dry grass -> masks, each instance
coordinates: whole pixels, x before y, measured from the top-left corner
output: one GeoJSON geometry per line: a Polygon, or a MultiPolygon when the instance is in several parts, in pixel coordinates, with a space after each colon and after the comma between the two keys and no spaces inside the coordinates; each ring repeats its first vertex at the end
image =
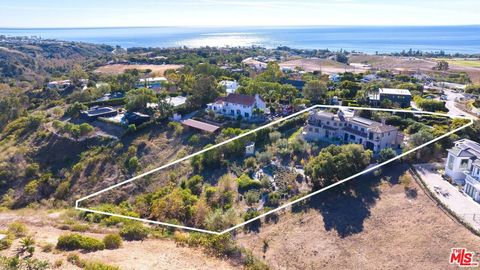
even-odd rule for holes
{"type": "Polygon", "coordinates": [[[288,213],[281,215],[277,224],[263,225],[258,234],[244,234],[238,237],[238,241],[247,248],[253,249],[254,254],[265,259],[273,269],[445,269],[453,268],[448,263],[451,247],[464,247],[475,252],[479,252],[478,242],[480,238],[455,222],[440,209],[425,195],[416,182],[411,182],[410,191],[417,195],[407,197],[403,186],[398,183],[398,176],[402,174],[398,170],[388,185],[381,181],[375,181],[362,178],[353,181],[352,185],[358,187],[367,184],[363,181],[374,181],[370,193],[358,188],[353,192],[346,192],[345,187],[338,187],[339,189],[315,198],[317,208],[298,214],[288,213]]]}
{"type": "MultiPolygon", "coordinates": [[[[143,241],[124,241],[121,248],[113,250],[106,250],[84,253],[80,253],[80,258],[83,259],[102,262],[106,264],[118,266],[121,269],[235,269],[234,265],[228,261],[209,256],[199,249],[179,246],[172,240],[168,239],[148,239],[143,241]]],[[[63,234],[70,232],[54,228],[55,221],[51,217],[59,218],[57,214],[46,215],[43,211],[11,211],[0,215],[0,228],[2,228],[1,224],[9,224],[10,222],[20,220],[27,225],[29,233],[32,234],[36,242],[36,246],[34,257],[43,260],[48,260],[53,266],[54,262],[62,259],[63,263],[60,269],[81,269],[67,262],[67,255],[73,252],[67,252],[55,250],[49,252],[43,251],[41,247],[49,244],[56,245],[58,237],[63,234]]],[[[14,256],[20,244],[18,238],[9,249],[0,251],[0,255],[14,256]]],[[[107,234],[105,233],[81,233],[101,240],[107,234]]]]}
{"type": "MultiPolygon", "coordinates": [[[[382,69],[396,70],[400,72],[412,72],[419,71],[429,73],[435,72],[432,68],[436,66],[438,59],[430,59],[411,57],[380,56],[378,55],[352,55],[349,60],[351,62],[366,62],[372,65],[373,68],[382,69]]],[[[449,72],[464,72],[468,74],[473,83],[480,83],[480,61],[475,60],[469,61],[459,61],[453,60],[448,62],[450,65],[449,72]]]]}
{"type": "Polygon", "coordinates": [[[164,75],[164,72],[169,69],[177,69],[183,67],[183,65],[168,64],[164,65],[146,65],[148,64],[143,65],[113,64],[112,65],[108,65],[102,66],[96,69],[95,72],[97,72],[107,74],[117,75],[122,73],[126,71],[124,70],[131,69],[145,70],[149,69],[152,70],[152,75],[160,76],[164,75]]]}
{"type": "Polygon", "coordinates": [[[286,67],[293,68],[299,67],[308,72],[320,71],[325,74],[340,73],[348,71],[349,72],[353,72],[357,73],[366,71],[366,69],[359,68],[355,68],[352,66],[346,65],[329,59],[311,58],[304,58],[300,59],[289,60],[278,64],[282,67],[286,67]]]}

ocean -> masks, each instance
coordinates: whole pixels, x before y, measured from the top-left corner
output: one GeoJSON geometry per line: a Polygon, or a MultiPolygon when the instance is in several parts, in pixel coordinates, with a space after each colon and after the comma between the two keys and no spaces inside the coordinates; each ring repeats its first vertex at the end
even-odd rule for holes
{"type": "Polygon", "coordinates": [[[220,47],[227,46],[250,46],[254,45],[269,48],[274,48],[280,46],[287,46],[292,48],[307,49],[353,50],[368,53],[383,53],[398,52],[411,49],[432,52],[443,50],[447,53],[457,53],[476,54],[480,53],[480,25],[474,26],[333,26],[289,27],[155,27],[133,28],[61,28],[39,29],[22,29],[0,28],[0,35],[15,36],[36,36],[71,41],[79,41],[99,44],[118,45],[125,48],[138,47],[175,47],[184,46],[191,47],[214,46],[220,47]]]}

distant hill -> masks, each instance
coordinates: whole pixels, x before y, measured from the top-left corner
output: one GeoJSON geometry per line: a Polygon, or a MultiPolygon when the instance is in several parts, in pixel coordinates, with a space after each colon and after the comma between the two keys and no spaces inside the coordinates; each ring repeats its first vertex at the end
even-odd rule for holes
{"type": "Polygon", "coordinates": [[[98,61],[109,58],[114,47],[103,45],[97,45],[85,43],[54,41],[0,41],[0,82],[11,82],[13,78],[15,82],[24,81],[32,83],[42,84],[46,77],[50,77],[59,76],[67,72],[76,64],[84,64],[87,62],[98,61]]]}

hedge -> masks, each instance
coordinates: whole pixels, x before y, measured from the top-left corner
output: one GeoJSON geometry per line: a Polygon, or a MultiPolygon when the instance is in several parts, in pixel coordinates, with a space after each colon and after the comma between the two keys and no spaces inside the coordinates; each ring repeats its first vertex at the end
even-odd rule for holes
{"type": "Polygon", "coordinates": [[[114,98],[116,99],[112,99],[101,101],[97,101],[87,102],[83,104],[90,107],[95,106],[115,106],[122,105],[126,104],[126,99],[124,98],[114,98]]]}

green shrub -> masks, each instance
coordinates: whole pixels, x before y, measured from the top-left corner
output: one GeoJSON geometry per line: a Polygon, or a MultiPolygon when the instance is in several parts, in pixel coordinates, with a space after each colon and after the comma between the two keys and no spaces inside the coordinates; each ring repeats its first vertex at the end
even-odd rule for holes
{"type": "MultiPolygon", "coordinates": [[[[0,240],[0,250],[9,249],[12,244],[14,239],[14,235],[10,233],[6,232],[6,237],[0,240]]],[[[3,234],[5,232],[0,232],[1,233],[3,234]]]]}
{"type": "Polygon", "coordinates": [[[135,172],[137,169],[139,165],[139,162],[137,157],[133,157],[129,159],[127,163],[127,169],[130,171],[135,172]]]}
{"type": "Polygon", "coordinates": [[[242,174],[237,180],[238,186],[240,190],[244,191],[252,189],[256,189],[261,187],[261,185],[260,181],[255,180],[251,179],[248,175],[244,174],[242,174]]]}
{"type": "Polygon", "coordinates": [[[122,228],[120,232],[120,235],[126,240],[142,240],[148,237],[149,231],[150,230],[142,225],[143,224],[137,223],[132,223],[130,224],[125,224],[122,228]]]}
{"type": "Polygon", "coordinates": [[[79,125],[80,135],[82,136],[87,134],[93,131],[94,129],[94,127],[87,123],[83,123],[79,125]]]}
{"type": "Polygon", "coordinates": [[[79,255],[76,253],[72,253],[67,256],[67,261],[76,266],[80,268],[84,268],[85,266],[85,265],[84,261],[80,259],[79,255]]]}
{"type": "Polygon", "coordinates": [[[43,245],[42,246],[41,248],[43,252],[49,252],[53,251],[54,245],[51,243],[47,243],[43,245]]]}
{"type": "Polygon", "coordinates": [[[135,124],[130,124],[129,126],[128,124],[127,132],[130,133],[134,133],[137,129],[135,124]]]}
{"type": "Polygon", "coordinates": [[[105,246],[103,242],[97,239],[87,236],[83,236],[79,234],[74,233],[70,234],[63,235],[58,238],[57,247],[58,249],[67,250],[73,250],[80,249],[88,251],[92,251],[101,250],[105,249],[105,246]]]}
{"type": "Polygon", "coordinates": [[[87,261],[85,264],[84,270],[120,270],[120,268],[115,266],[108,265],[101,262],[95,261],[87,261]]]}
{"type": "Polygon", "coordinates": [[[25,185],[24,190],[24,194],[29,197],[34,195],[37,194],[38,188],[38,182],[37,180],[33,180],[31,181],[25,185]]]}
{"type": "Polygon", "coordinates": [[[86,232],[88,230],[90,226],[86,224],[74,224],[69,228],[73,231],[78,232],[86,232]]]}
{"type": "Polygon", "coordinates": [[[16,237],[23,237],[27,235],[28,231],[27,227],[22,223],[20,222],[11,222],[8,227],[8,231],[16,237]]]}
{"type": "MultiPolygon", "coordinates": [[[[66,181],[62,181],[57,187],[54,193],[54,197],[57,199],[61,200],[66,198],[69,193],[70,189],[70,181],[68,180],[64,180],[66,181]]],[[[77,166],[78,164],[74,165],[77,166]]]]}
{"type": "Polygon", "coordinates": [[[60,268],[63,264],[63,260],[59,259],[60,260],[56,260],[53,265],[55,269],[56,268],[60,268]]]}
{"type": "Polygon", "coordinates": [[[120,235],[118,234],[109,234],[104,237],[103,242],[104,243],[106,248],[109,249],[116,249],[122,246],[122,239],[120,235]]]}

